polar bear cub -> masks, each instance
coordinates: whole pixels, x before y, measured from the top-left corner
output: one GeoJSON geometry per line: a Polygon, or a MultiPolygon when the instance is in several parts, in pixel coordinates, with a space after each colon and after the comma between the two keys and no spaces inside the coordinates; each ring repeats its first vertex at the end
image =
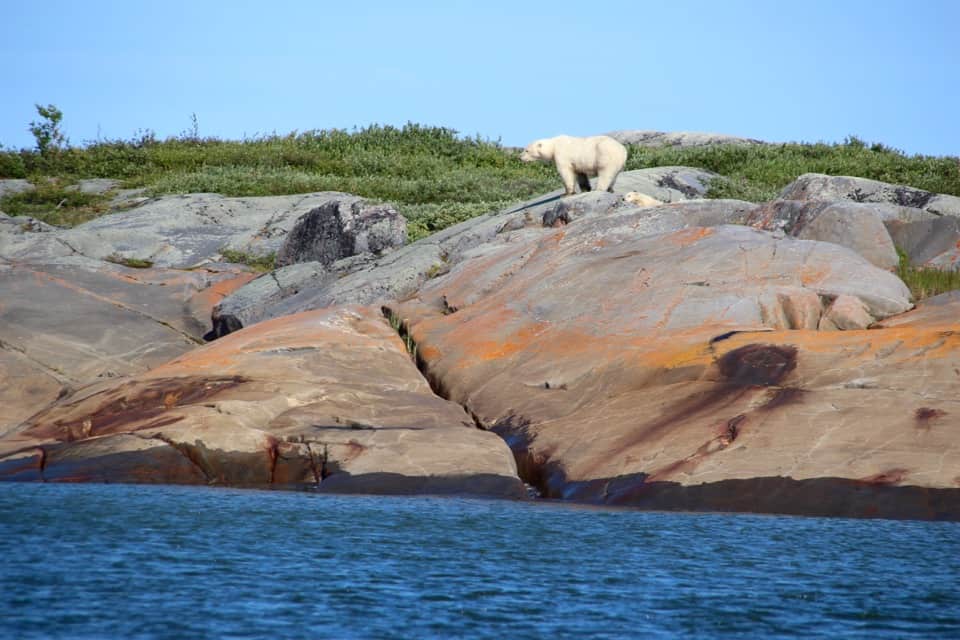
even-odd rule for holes
{"type": "Polygon", "coordinates": [[[528,145],[519,158],[525,162],[541,161],[546,163],[554,162],[565,187],[565,195],[575,194],[577,183],[584,192],[591,190],[588,177],[597,176],[597,191],[612,191],[614,182],[626,163],[627,150],[621,143],[608,136],[578,137],[563,135],[555,137],[537,140],[528,145]]]}
{"type": "Polygon", "coordinates": [[[624,194],[623,198],[625,202],[632,204],[638,207],[649,207],[664,204],[664,202],[643,193],[635,191],[631,191],[624,194]]]}

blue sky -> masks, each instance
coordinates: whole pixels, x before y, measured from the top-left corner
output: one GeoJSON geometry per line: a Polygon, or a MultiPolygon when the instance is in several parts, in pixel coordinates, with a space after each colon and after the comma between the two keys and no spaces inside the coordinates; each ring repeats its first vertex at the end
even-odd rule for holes
{"type": "Polygon", "coordinates": [[[33,103],[56,104],[64,113],[63,128],[73,144],[100,138],[129,138],[139,129],[151,129],[161,138],[188,130],[196,113],[200,134],[234,138],[272,132],[414,122],[444,126],[514,145],[562,133],[585,135],[620,129],[692,130],[734,134],[774,141],[838,141],[851,134],[916,153],[959,155],[960,145],[960,1],[741,1],[735,0],[648,2],[400,1],[212,1],[0,0],[0,59],[5,61],[0,90],[0,143],[7,147],[33,147],[27,124],[37,117],[33,103]]]}

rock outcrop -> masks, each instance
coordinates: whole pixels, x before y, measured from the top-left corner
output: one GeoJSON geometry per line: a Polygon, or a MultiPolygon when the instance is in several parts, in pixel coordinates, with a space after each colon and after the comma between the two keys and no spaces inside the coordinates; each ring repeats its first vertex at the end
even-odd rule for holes
{"type": "Polygon", "coordinates": [[[739,227],[695,228],[644,237],[593,234],[586,223],[534,241],[511,243],[466,261],[397,308],[416,343],[425,370],[434,383],[512,445],[523,476],[550,497],[668,509],[713,509],[830,515],[941,518],[960,518],[960,450],[952,444],[958,423],[956,335],[941,324],[923,322],[913,329],[865,330],[855,316],[866,312],[872,322],[909,309],[908,293],[896,277],[837,245],[780,237],[739,227]]]}
{"type": "Polygon", "coordinates": [[[894,242],[884,222],[882,213],[876,209],[875,205],[850,202],[832,202],[797,200],[776,200],[765,204],[752,211],[746,222],[752,226],[769,230],[780,230],[797,238],[830,242],[850,248],[878,267],[889,270],[897,267],[899,259],[894,242]]]}
{"type": "Polygon", "coordinates": [[[0,477],[19,480],[152,482],[289,488],[308,487],[319,491],[381,493],[443,493],[519,497],[525,492],[508,447],[496,435],[477,429],[462,407],[435,397],[406,352],[404,345],[378,309],[342,308],[281,318],[232,335],[136,377],[92,386],[36,415],[4,437],[0,446],[0,477]]]}
{"type": "Polygon", "coordinates": [[[0,258],[0,433],[62,396],[90,383],[145,371],[201,345],[208,315],[223,296],[252,278],[252,274],[224,265],[189,271],[157,269],[136,269],[74,256],[41,263],[12,262],[0,258]]]}
{"type": "Polygon", "coordinates": [[[154,198],[135,208],[95,219],[70,229],[57,230],[52,237],[27,236],[11,239],[0,245],[0,254],[9,259],[36,262],[77,255],[101,260],[110,257],[148,261],[155,266],[170,268],[189,268],[220,260],[224,249],[257,256],[268,256],[279,251],[289,231],[302,216],[331,203],[347,199],[354,202],[356,197],[334,192],[322,192],[301,195],[241,198],[228,198],[215,194],[194,194],[154,198]]]}
{"type": "Polygon", "coordinates": [[[960,216],[960,197],[949,195],[937,194],[907,186],[891,184],[864,178],[844,176],[832,176],[820,174],[805,174],[783,189],[779,196],[782,199],[833,201],[847,200],[855,202],[886,203],[923,210],[938,215],[960,216]]]}
{"type": "Polygon", "coordinates": [[[316,261],[324,265],[329,265],[341,259],[360,254],[380,255],[407,243],[406,220],[390,205],[373,205],[358,197],[344,197],[324,203],[301,216],[284,239],[277,253],[276,263],[279,268],[296,263],[316,261]]]}
{"type": "Polygon", "coordinates": [[[24,217],[0,219],[0,480],[169,482],[386,493],[455,493],[516,497],[525,494],[521,478],[550,498],[661,509],[749,511],[840,516],[960,519],[960,341],[960,297],[950,293],[913,306],[908,289],[892,271],[899,246],[916,264],[954,266],[960,241],[954,198],[856,178],[804,175],[771,203],[703,199],[715,174],[685,166],[623,172],[613,194],[592,192],[561,199],[558,191],[463,223],[399,248],[399,221],[346,194],[230,199],[207,194],[159,199],[66,231],[24,217]],[[256,278],[247,269],[218,263],[224,247],[262,256],[279,250],[292,264],[256,278]],[[663,202],[639,208],[623,197],[633,191],[663,202]],[[208,313],[216,342],[201,345],[208,313]],[[156,263],[152,269],[131,269],[138,259],[156,263]]]}
{"type": "Polygon", "coordinates": [[[606,134],[624,144],[648,147],[661,147],[665,146],[678,147],[696,147],[729,144],[747,145],[764,144],[762,141],[754,139],[721,134],[698,132],[666,132],[650,130],[618,130],[606,134]]]}

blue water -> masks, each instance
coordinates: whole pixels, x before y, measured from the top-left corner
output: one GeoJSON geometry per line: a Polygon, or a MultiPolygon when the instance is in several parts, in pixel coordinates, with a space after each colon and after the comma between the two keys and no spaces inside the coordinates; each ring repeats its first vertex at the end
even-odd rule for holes
{"type": "Polygon", "coordinates": [[[632,637],[960,638],[960,524],[596,510],[548,504],[439,498],[334,497],[300,493],[112,485],[0,485],[0,636],[7,638],[445,638],[632,637]]]}

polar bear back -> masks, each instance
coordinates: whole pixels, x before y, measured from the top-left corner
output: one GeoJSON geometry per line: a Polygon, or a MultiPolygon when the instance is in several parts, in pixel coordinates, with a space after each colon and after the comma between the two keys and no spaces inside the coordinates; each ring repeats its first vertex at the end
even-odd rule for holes
{"type": "Polygon", "coordinates": [[[561,159],[579,173],[595,176],[605,167],[617,166],[619,171],[624,166],[627,156],[627,152],[624,146],[609,136],[574,137],[566,135],[562,135],[550,139],[552,148],[551,156],[553,160],[561,159]]]}

